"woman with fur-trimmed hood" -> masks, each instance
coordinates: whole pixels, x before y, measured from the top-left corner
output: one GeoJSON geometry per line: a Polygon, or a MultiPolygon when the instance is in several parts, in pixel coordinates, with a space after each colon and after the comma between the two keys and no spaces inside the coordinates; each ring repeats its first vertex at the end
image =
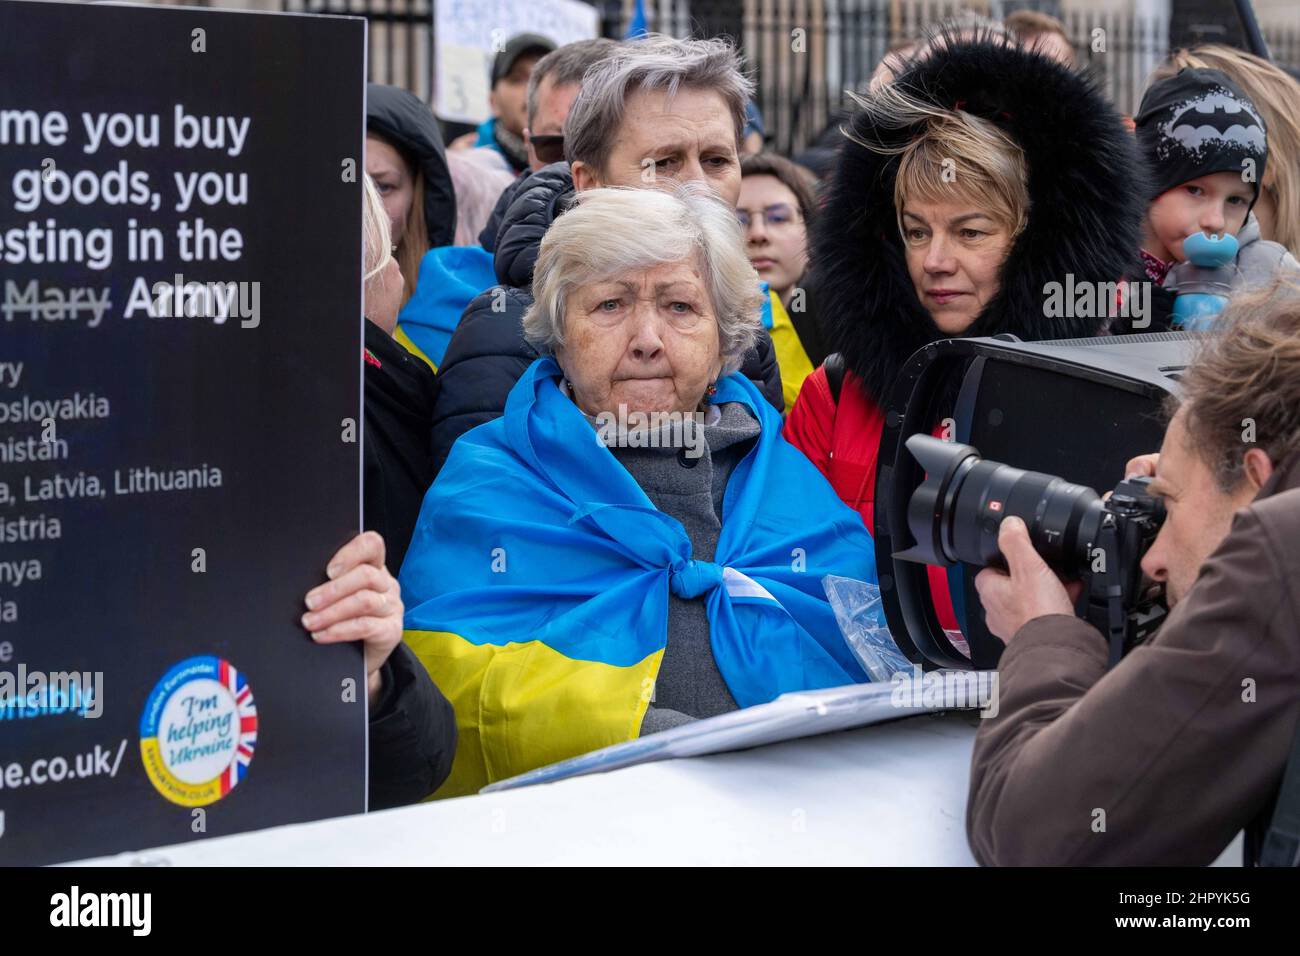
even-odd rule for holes
{"type": "Polygon", "coordinates": [[[873,526],[876,461],[885,407],[898,372],[913,351],[940,338],[1011,333],[1025,340],[1083,337],[1103,332],[1107,317],[1047,317],[1044,287],[1050,283],[1117,283],[1136,260],[1145,204],[1135,147],[1118,114],[1088,80],[1063,66],[998,36],[984,35],[971,40],[941,37],[892,84],[873,91],[845,127],[847,139],[832,176],[812,243],[813,288],[834,355],[806,380],[783,432],[828,477],[839,496],[873,526]]]}

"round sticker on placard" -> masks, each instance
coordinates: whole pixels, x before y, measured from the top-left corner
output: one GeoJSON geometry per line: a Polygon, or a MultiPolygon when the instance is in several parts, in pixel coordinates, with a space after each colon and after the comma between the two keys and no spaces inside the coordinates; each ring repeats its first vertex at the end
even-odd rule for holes
{"type": "Polygon", "coordinates": [[[252,759],[257,733],[257,714],[252,694],[244,675],[225,660],[212,656],[195,656],[175,664],[151,691],[140,721],[141,753],[145,770],[156,789],[172,803],[193,807],[211,804],[228,794],[245,776],[252,759]]]}

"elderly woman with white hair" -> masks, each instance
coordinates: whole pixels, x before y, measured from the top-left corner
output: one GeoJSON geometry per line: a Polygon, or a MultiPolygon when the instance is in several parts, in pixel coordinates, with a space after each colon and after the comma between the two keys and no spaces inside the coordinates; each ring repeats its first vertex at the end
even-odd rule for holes
{"type": "Polygon", "coordinates": [[[426,497],[400,580],[408,606],[404,638],[454,704],[461,739],[451,776],[438,795],[468,794],[491,782],[604,746],[773,699],[781,693],[867,680],[837,626],[820,582],[827,573],[875,581],[873,547],[865,529],[805,457],[783,440],[781,415],[737,369],[759,328],[761,299],[733,211],[706,188],[692,183],[673,191],[593,188],[551,226],[541,244],[524,331],[541,353],[509,394],[505,415],[462,436],[426,497]]]}

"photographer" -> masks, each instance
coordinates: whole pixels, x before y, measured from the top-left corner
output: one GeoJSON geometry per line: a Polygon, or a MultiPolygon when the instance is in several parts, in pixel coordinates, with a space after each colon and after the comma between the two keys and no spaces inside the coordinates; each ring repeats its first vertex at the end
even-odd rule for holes
{"type": "Polygon", "coordinates": [[[1010,573],[987,568],[975,579],[990,630],[1008,644],[1000,664],[1000,715],[981,724],[973,756],[967,825],[972,850],[982,864],[1198,865],[1212,862],[1243,827],[1267,823],[1300,716],[1300,289],[1285,287],[1231,303],[1223,336],[1215,336],[1182,379],[1183,400],[1169,424],[1160,454],[1133,460],[1128,469],[1155,475],[1149,491],[1164,500],[1168,516],[1141,564],[1145,573],[1166,586],[1171,613],[1155,637],[1107,671],[1107,646],[1098,632],[1073,615],[1074,597],[1035,552],[1022,522],[1011,518],[1001,524],[999,542],[1010,573]]]}

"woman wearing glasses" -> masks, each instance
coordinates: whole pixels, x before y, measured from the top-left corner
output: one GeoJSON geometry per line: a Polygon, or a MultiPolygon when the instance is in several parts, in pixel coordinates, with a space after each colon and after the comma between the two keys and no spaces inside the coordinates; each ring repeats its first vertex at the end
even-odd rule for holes
{"type": "Polygon", "coordinates": [[[773,321],[771,333],[784,383],[793,386],[794,395],[787,404],[792,405],[802,381],[827,355],[804,275],[808,264],[807,236],[816,215],[816,181],[811,172],[779,154],[761,153],[745,157],[741,163],[742,181],[737,213],[745,238],[747,255],[755,270],[779,300],[772,308],[783,308],[789,321],[773,321]],[[803,368],[802,376],[793,374],[803,368]]]}

